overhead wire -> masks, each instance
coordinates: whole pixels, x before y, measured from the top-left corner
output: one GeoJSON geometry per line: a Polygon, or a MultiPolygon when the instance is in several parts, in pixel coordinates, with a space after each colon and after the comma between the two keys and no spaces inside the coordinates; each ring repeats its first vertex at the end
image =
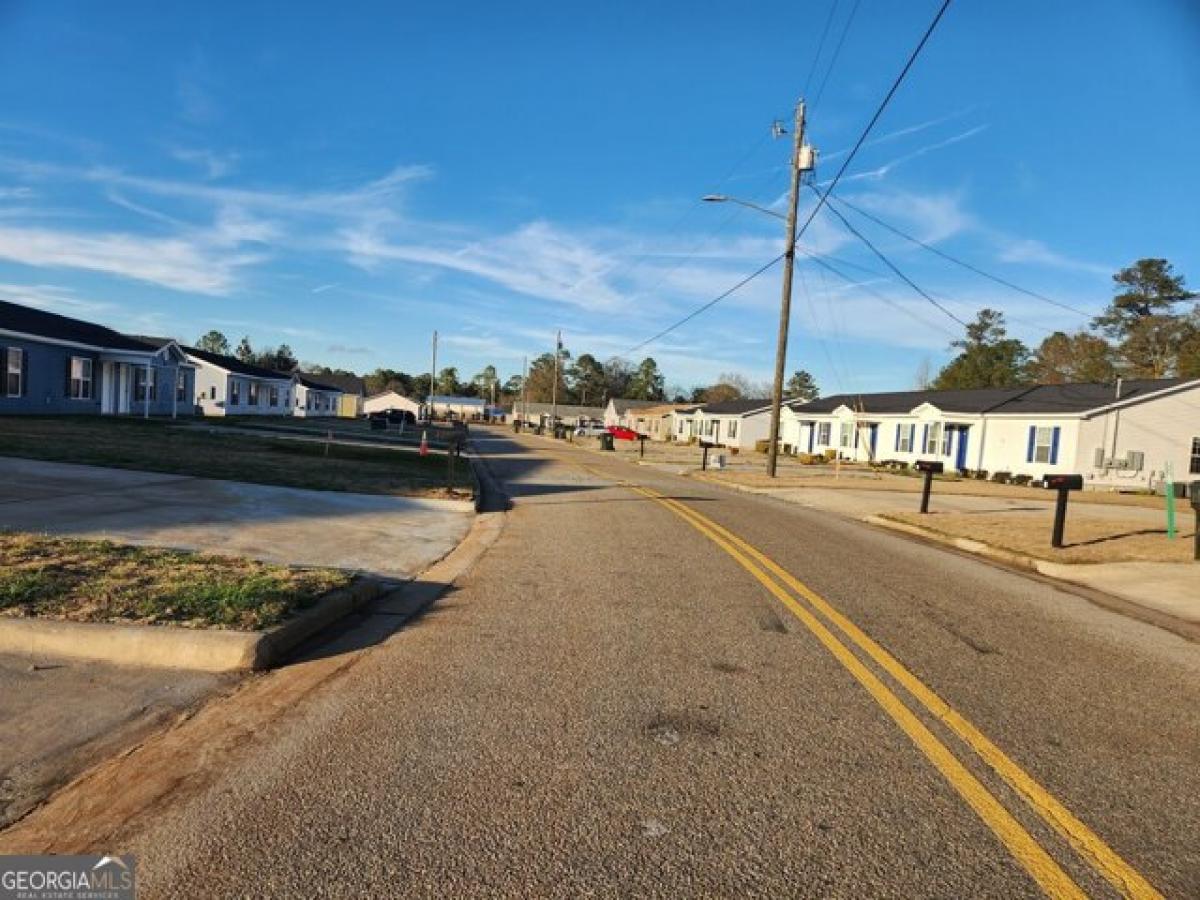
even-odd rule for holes
{"type": "MultiPolygon", "coordinates": [[[[830,184],[829,192],[835,188],[889,104],[942,19],[952,0],[944,0],[937,12],[879,105],[830,184]]],[[[797,232],[792,246],[721,294],[697,308],[687,315],[652,337],[630,348],[626,353],[634,352],[675,330],[722,301],[778,263],[795,247],[826,202],[827,193],[820,196],[820,200],[797,232]]]]}
{"type": "Polygon", "coordinates": [[[826,40],[837,8],[839,4],[840,0],[832,0],[829,11],[824,24],[818,44],[817,50],[814,56],[804,83],[802,95],[807,95],[809,87],[821,57],[826,40]]]}
{"type": "MultiPolygon", "coordinates": [[[[836,216],[846,229],[863,243],[898,277],[934,307],[963,327],[967,327],[967,323],[920,286],[894,264],[881,250],[856,228],[833,205],[827,205],[827,209],[836,216]]],[[[825,197],[815,185],[809,184],[810,189],[820,196],[825,197]]]]}
{"type": "Polygon", "coordinates": [[[1088,317],[1094,314],[1054,299],[1016,284],[1006,279],[988,272],[971,263],[967,262],[909,234],[840,196],[830,198],[831,202],[844,206],[898,236],[915,244],[947,261],[957,265],[1012,290],[1062,309],[1088,317]]]}
{"type": "Polygon", "coordinates": [[[846,21],[828,67],[818,89],[813,105],[814,113],[820,103],[826,86],[839,58],[847,36],[858,10],[861,0],[855,0],[854,4],[846,21]]]}

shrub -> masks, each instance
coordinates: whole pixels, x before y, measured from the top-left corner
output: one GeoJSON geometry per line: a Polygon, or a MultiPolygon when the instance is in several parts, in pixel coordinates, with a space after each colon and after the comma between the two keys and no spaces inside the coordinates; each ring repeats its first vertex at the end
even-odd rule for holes
{"type": "Polygon", "coordinates": [[[838,453],[836,449],[832,448],[826,448],[823,452],[824,459],[828,462],[833,461],[837,457],[838,453]]]}
{"type": "Polygon", "coordinates": [[[994,472],[992,475],[990,480],[995,483],[1004,484],[1008,484],[1012,476],[1012,472],[994,472]]]}
{"type": "Polygon", "coordinates": [[[987,470],[980,469],[975,471],[974,476],[977,480],[987,480],[989,474],[987,470]]]}
{"type": "Polygon", "coordinates": [[[739,448],[735,446],[728,447],[730,454],[735,456],[739,453],[739,448]]]}
{"type": "Polygon", "coordinates": [[[1025,474],[1019,474],[1012,477],[1011,483],[1015,485],[1026,486],[1031,482],[1033,476],[1025,474]]]}
{"type": "Polygon", "coordinates": [[[756,453],[766,453],[770,444],[770,439],[763,439],[755,442],[754,448],[756,453]]]}

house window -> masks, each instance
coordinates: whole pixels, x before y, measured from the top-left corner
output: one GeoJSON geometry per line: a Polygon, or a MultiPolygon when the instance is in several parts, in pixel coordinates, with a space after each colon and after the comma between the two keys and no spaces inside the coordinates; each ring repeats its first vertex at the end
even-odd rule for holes
{"type": "Polygon", "coordinates": [[[942,423],[934,423],[927,426],[928,429],[925,442],[924,453],[931,455],[937,455],[942,441],[943,431],[943,427],[942,423]]]}
{"type": "Polygon", "coordinates": [[[181,369],[177,369],[176,374],[176,400],[179,402],[184,402],[186,398],[187,382],[186,372],[181,369]]]}
{"type": "Polygon", "coordinates": [[[240,405],[240,382],[236,379],[231,379],[230,384],[230,405],[235,406],[240,405]]]}
{"type": "Polygon", "coordinates": [[[269,407],[277,407],[279,404],[279,391],[278,386],[273,385],[269,387],[268,396],[269,407]]]}
{"type": "Polygon", "coordinates": [[[948,457],[951,455],[951,445],[953,433],[953,429],[948,427],[943,429],[942,448],[941,455],[948,457]]]}
{"type": "Polygon", "coordinates": [[[736,438],[738,427],[738,420],[732,420],[728,423],[727,432],[727,436],[731,439],[736,438]]]}
{"type": "Polygon", "coordinates": [[[20,397],[23,393],[23,375],[24,349],[10,348],[7,351],[7,362],[5,374],[5,392],[8,397],[20,397]]]}
{"type": "Polygon", "coordinates": [[[831,438],[831,422],[822,422],[818,424],[817,440],[817,444],[824,446],[829,446],[831,438]]]}
{"type": "Polygon", "coordinates": [[[93,359],[82,357],[70,357],[70,399],[91,400],[93,395],[93,359]]]}
{"type": "Polygon", "coordinates": [[[682,418],[678,423],[678,433],[683,435],[685,427],[685,422],[682,418]]]}
{"type": "Polygon", "coordinates": [[[209,400],[216,400],[216,385],[211,385],[209,389],[209,400]]]}
{"type": "Polygon", "coordinates": [[[134,389],[134,397],[135,401],[140,402],[153,401],[155,398],[155,381],[153,370],[146,367],[137,367],[134,389]]]}
{"type": "Polygon", "coordinates": [[[1190,461],[1189,470],[1189,474],[1200,474],[1200,437],[1194,437],[1192,440],[1190,461]]]}
{"type": "Polygon", "coordinates": [[[851,446],[853,427],[852,423],[841,423],[839,431],[839,446],[843,448],[847,448],[851,446]]]}
{"type": "Polygon", "coordinates": [[[248,385],[248,404],[252,406],[259,406],[259,386],[258,382],[252,381],[248,385]]]}
{"type": "Polygon", "coordinates": [[[909,453],[913,452],[913,444],[915,425],[911,424],[901,424],[897,426],[897,439],[896,448],[898,452],[909,453]]]}
{"type": "Polygon", "coordinates": [[[1053,427],[1036,427],[1035,432],[1033,461],[1039,463],[1052,463],[1053,427]]]}

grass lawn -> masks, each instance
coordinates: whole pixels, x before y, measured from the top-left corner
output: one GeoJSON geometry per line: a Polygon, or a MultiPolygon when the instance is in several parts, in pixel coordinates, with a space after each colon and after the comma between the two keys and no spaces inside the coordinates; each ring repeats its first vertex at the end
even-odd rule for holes
{"type": "Polygon", "coordinates": [[[376,494],[469,498],[474,490],[469,465],[465,460],[456,460],[454,484],[447,486],[447,459],[436,451],[427,456],[393,449],[318,443],[210,429],[174,427],[170,421],[89,417],[0,417],[0,455],[150,471],[301,488],[376,494]]]}
{"type": "Polygon", "coordinates": [[[914,513],[887,513],[885,518],[917,526],[946,536],[966,538],[1037,558],[1062,563],[1093,563],[1139,561],[1189,563],[1192,559],[1194,525],[1190,511],[1178,517],[1177,538],[1169,541],[1164,527],[1148,527],[1144,521],[1105,516],[1067,516],[1063,548],[1055,549],[1050,546],[1053,512],[1013,512],[988,515],[952,513],[921,515],[914,513]]]}
{"type": "Polygon", "coordinates": [[[0,616],[41,617],[84,622],[115,622],[254,630],[277,624],[296,611],[312,605],[320,596],[349,584],[354,576],[336,570],[287,568],[237,558],[20,533],[0,532],[0,616]]]}

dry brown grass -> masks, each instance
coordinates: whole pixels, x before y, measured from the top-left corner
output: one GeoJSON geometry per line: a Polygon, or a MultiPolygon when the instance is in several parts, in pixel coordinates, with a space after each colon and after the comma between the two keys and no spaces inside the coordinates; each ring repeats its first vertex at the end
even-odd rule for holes
{"type": "Polygon", "coordinates": [[[85,622],[115,622],[256,630],[276,624],[330,591],[348,585],[353,576],[336,570],[281,567],[239,558],[22,533],[0,532],[0,616],[42,617],[85,622]]]}
{"type": "MultiPolygon", "coordinates": [[[[922,486],[922,478],[888,473],[874,473],[859,467],[845,467],[840,478],[823,470],[809,474],[783,472],[772,480],[764,472],[731,470],[694,473],[693,477],[720,483],[731,483],[750,487],[790,489],[803,488],[820,488],[909,493],[918,494],[922,486]]],[[[1054,501],[1055,493],[1041,488],[1000,484],[970,479],[939,478],[935,480],[934,493],[1054,501]]],[[[1100,491],[1081,491],[1072,494],[1071,502],[1164,509],[1165,499],[1159,496],[1124,494],[1100,491]]]]}
{"type": "Polygon", "coordinates": [[[1013,511],[1005,513],[972,514],[954,513],[887,513],[884,518],[917,526],[944,536],[972,539],[999,548],[1050,561],[1065,563],[1094,563],[1140,561],[1185,563],[1192,560],[1194,526],[1190,515],[1180,517],[1177,537],[1173,540],[1167,539],[1165,527],[1149,527],[1143,522],[1114,517],[1080,516],[1072,518],[1068,510],[1063,549],[1054,549],[1050,545],[1054,512],[1013,511]]]}

